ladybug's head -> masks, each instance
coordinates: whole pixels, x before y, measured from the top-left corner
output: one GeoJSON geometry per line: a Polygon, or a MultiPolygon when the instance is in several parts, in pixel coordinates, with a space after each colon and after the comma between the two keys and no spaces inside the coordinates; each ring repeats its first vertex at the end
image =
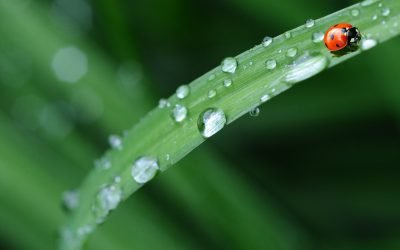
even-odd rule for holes
{"type": "Polygon", "coordinates": [[[348,28],[347,35],[348,41],[348,45],[352,47],[357,47],[361,39],[361,34],[357,27],[353,27],[349,29],[348,28]]]}

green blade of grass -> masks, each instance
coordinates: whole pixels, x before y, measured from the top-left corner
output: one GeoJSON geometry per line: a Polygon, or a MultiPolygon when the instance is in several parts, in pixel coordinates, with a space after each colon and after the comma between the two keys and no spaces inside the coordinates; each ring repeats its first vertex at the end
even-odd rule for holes
{"type": "Polygon", "coordinates": [[[132,180],[131,169],[133,162],[141,156],[156,158],[161,171],[165,171],[205,140],[200,134],[197,124],[198,119],[207,108],[216,107],[224,111],[228,124],[259,105],[264,101],[286,90],[296,83],[304,80],[328,68],[338,64],[360,53],[362,50],[340,57],[336,57],[329,53],[321,41],[313,42],[313,34],[319,34],[335,23],[344,22],[350,22],[359,28],[364,36],[361,47],[366,50],[399,34],[400,10],[400,4],[397,0],[375,1],[368,0],[360,4],[355,5],[315,21],[314,25],[309,28],[302,26],[275,38],[272,44],[265,48],[260,45],[236,57],[238,65],[237,70],[232,70],[232,74],[224,72],[218,67],[191,83],[189,96],[181,100],[174,95],[168,99],[172,107],[162,108],[156,108],[144,118],[124,137],[122,149],[110,150],[105,157],[112,164],[110,169],[93,171],[84,182],[81,188],[81,204],[71,218],[67,226],[71,233],[72,237],[62,239],[60,249],[80,249],[87,236],[98,226],[99,215],[92,211],[100,190],[106,185],[111,185],[121,192],[124,200],[143,185],[132,180]],[[180,123],[175,122],[171,117],[172,108],[177,104],[184,105],[188,111],[188,116],[180,123]],[[231,87],[225,88],[222,82],[227,79],[231,79],[233,83],[231,87]],[[216,91],[216,96],[209,99],[208,95],[210,90],[216,91]],[[287,55],[289,49],[295,49],[296,53],[292,57],[287,55]],[[265,66],[267,60],[273,60],[277,64],[271,63],[269,69],[265,66]],[[90,228],[90,230],[80,234],[82,228],[90,228]],[[378,22],[373,20],[375,15],[380,17],[378,22]],[[120,178],[118,183],[114,183],[116,175],[120,178]]]}

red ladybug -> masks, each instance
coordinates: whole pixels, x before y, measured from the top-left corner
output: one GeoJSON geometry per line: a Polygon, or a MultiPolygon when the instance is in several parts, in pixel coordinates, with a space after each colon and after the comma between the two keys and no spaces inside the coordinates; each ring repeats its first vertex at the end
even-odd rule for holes
{"type": "Polygon", "coordinates": [[[347,50],[352,51],[356,50],[361,39],[361,34],[358,29],[359,28],[354,27],[350,24],[346,23],[339,23],[329,28],[326,32],[324,37],[324,41],[326,46],[331,52],[335,52],[347,50]]]}

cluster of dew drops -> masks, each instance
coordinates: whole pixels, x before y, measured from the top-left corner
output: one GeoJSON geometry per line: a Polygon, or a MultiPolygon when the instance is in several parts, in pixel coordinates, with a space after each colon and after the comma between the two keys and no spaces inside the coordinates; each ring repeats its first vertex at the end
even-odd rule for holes
{"type": "MultiPolygon", "coordinates": [[[[117,207],[121,200],[123,195],[120,186],[121,180],[121,176],[115,176],[111,184],[103,185],[98,192],[92,207],[92,211],[97,223],[102,223],[108,214],[117,207]]],[[[288,83],[295,83],[318,73],[326,67],[328,63],[326,57],[322,55],[304,56],[299,58],[292,64],[294,68],[287,73],[285,80],[288,83]]],[[[205,138],[209,138],[221,130],[226,125],[227,119],[224,111],[217,107],[209,107],[199,114],[197,122],[197,126],[200,134],[205,138]]],[[[154,178],[160,168],[157,158],[149,156],[142,156],[135,160],[131,167],[131,178],[138,184],[143,184],[154,178]]],[[[189,110],[182,102],[172,105],[168,99],[160,99],[158,108],[163,109],[167,108],[171,109],[171,117],[175,123],[181,123],[185,121],[189,115],[189,110]]],[[[63,193],[63,205],[66,210],[74,210],[78,208],[80,196],[78,190],[71,190],[63,193]]],[[[94,229],[94,225],[87,225],[80,228],[75,232],[68,230],[62,231],[62,236],[68,240],[78,237],[83,237],[88,234],[94,229]]],[[[238,69],[238,61],[232,57],[228,57],[223,60],[220,67],[221,71],[229,75],[233,75],[238,69]]],[[[190,85],[182,85],[177,88],[176,92],[176,96],[180,102],[190,95],[190,85]]],[[[123,141],[121,137],[116,135],[109,136],[109,143],[112,148],[118,150],[123,150],[123,141]]],[[[94,162],[96,169],[106,170],[111,168],[111,161],[106,156],[94,162]]],[[[376,45],[377,41],[367,34],[361,43],[361,50],[368,50],[376,45]]],[[[324,36],[324,32],[320,31],[313,32],[311,38],[313,43],[322,43],[324,36]]],[[[269,71],[276,69],[278,65],[277,59],[267,59],[265,62],[265,68],[269,71]]],[[[260,102],[263,103],[269,100],[273,96],[284,90],[277,91],[274,87],[269,94],[261,95],[260,102]]],[[[285,57],[292,58],[297,57],[299,53],[297,48],[293,47],[286,50],[285,57]]],[[[380,2],[379,6],[380,10],[379,14],[383,17],[390,16],[390,9],[384,6],[380,2]]],[[[262,41],[261,46],[265,48],[269,47],[273,44],[274,38],[267,36],[262,41]]],[[[229,77],[222,81],[222,85],[226,88],[230,88],[235,82],[229,77]]],[[[352,8],[349,13],[354,17],[360,16],[361,12],[360,8],[352,8]]],[[[309,19],[303,24],[307,28],[312,28],[315,24],[315,20],[309,19]]],[[[250,116],[258,116],[261,110],[257,107],[249,111],[250,116]]],[[[216,89],[212,89],[207,92],[207,97],[211,99],[217,95],[216,89]]],[[[361,3],[361,7],[370,5],[378,1],[372,0],[366,0],[361,3]]],[[[289,31],[283,35],[285,39],[290,39],[292,35],[289,31]]],[[[374,21],[379,18],[378,13],[370,17],[374,21]]],[[[215,74],[211,74],[207,80],[215,80],[215,74]]],[[[169,160],[170,156],[168,153],[164,159],[169,160]]],[[[393,28],[398,28],[398,24],[395,23],[393,28]]],[[[251,66],[252,62],[248,64],[251,66]]]]}

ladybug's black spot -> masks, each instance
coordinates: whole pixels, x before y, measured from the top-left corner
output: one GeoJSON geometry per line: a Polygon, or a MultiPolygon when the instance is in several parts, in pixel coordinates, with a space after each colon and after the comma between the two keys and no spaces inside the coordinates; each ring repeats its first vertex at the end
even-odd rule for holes
{"type": "Polygon", "coordinates": [[[337,46],[335,47],[340,48],[340,45],[338,44],[335,45],[337,46]]]}
{"type": "Polygon", "coordinates": [[[330,37],[331,40],[334,40],[334,34],[331,34],[330,37]]]}

